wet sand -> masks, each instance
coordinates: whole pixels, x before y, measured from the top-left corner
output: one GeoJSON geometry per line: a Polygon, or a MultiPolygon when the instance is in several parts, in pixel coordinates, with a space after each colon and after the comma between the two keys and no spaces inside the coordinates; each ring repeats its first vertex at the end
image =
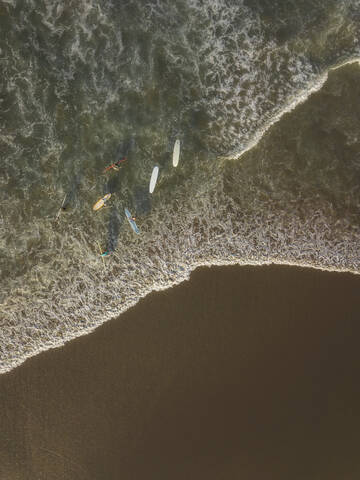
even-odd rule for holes
{"type": "Polygon", "coordinates": [[[100,327],[93,334],[74,340],[62,348],[49,351],[32,358],[15,370],[0,377],[0,478],[9,480],[96,479],[258,479],[360,479],[358,436],[360,429],[360,296],[360,276],[288,267],[218,267],[197,269],[189,282],[163,292],[153,293],[119,318],[100,327]]]}

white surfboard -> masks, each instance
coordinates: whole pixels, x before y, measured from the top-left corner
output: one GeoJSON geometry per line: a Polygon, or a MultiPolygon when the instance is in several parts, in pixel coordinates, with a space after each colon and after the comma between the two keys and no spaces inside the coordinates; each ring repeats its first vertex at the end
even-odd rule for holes
{"type": "Polygon", "coordinates": [[[149,192],[152,194],[155,188],[158,176],[159,171],[159,167],[158,166],[154,166],[151,177],[149,187],[149,192]]]}
{"type": "Polygon", "coordinates": [[[173,166],[176,167],[177,167],[179,161],[180,151],[180,141],[178,138],[175,142],[173,152],[173,166]]]}

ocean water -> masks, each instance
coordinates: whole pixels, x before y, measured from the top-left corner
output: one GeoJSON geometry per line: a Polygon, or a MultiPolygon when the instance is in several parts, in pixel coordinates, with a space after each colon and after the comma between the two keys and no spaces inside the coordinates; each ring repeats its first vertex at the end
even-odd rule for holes
{"type": "Polygon", "coordinates": [[[196,265],[283,263],[359,273],[360,209],[360,64],[360,2],[356,0],[131,0],[125,1],[93,0],[4,0],[0,2],[0,152],[0,329],[0,372],[8,371],[30,356],[85,333],[130,307],[151,290],[166,288],[187,278],[196,265]],[[125,206],[136,216],[141,233],[136,237],[124,217],[125,206]],[[171,167],[172,148],[176,138],[181,139],[181,156],[178,168],[171,167]],[[147,189],[153,165],[160,165],[158,185],[151,196],[147,189]],[[126,154],[127,160],[119,172],[103,173],[104,167],[126,154]],[[92,205],[105,193],[113,193],[107,208],[93,213],[92,205]],[[101,258],[98,250],[111,250],[110,257],[101,258]],[[63,202],[66,210],[57,215],[63,202]]]}

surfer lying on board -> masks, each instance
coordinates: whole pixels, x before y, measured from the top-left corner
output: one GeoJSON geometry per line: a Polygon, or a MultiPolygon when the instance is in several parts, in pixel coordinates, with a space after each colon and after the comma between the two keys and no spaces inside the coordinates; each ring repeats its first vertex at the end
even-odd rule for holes
{"type": "Polygon", "coordinates": [[[121,163],[125,162],[127,159],[128,158],[124,157],[122,158],[116,162],[110,165],[105,168],[104,173],[112,169],[117,170],[119,170],[121,166],[121,163]]]}

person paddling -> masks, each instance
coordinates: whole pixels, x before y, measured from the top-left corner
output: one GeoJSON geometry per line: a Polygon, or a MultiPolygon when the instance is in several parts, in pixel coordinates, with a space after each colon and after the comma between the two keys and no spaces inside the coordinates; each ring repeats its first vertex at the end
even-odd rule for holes
{"type": "Polygon", "coordinates": [[[122,158],[116,162],[110,165],[105,168],[104,173],[105,173],[110,170],[113,169],[117,171],[121,168],[121,164],[127,160],[127,159],[128,158],[124,157],[122,158]]]}

